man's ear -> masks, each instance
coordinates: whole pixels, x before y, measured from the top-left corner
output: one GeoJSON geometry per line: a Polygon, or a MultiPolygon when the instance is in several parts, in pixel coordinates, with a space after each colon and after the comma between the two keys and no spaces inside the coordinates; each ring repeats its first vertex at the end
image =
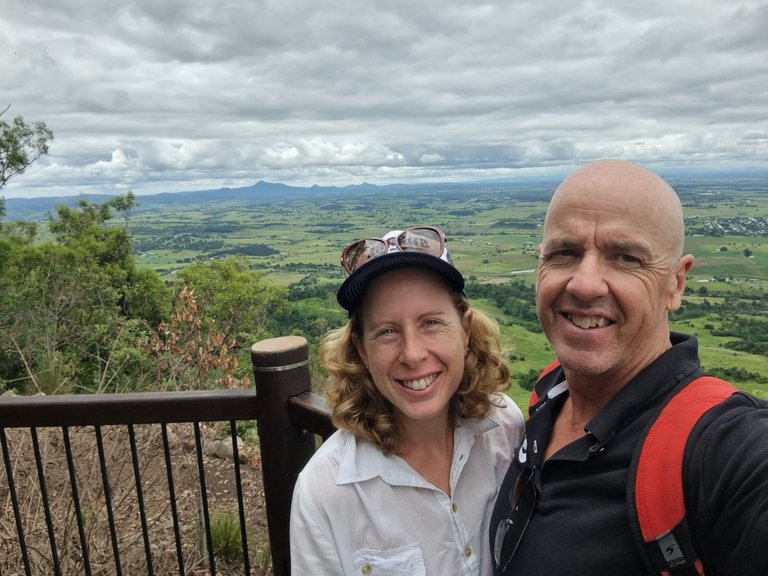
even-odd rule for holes
{"type": "Polygon", "coordinates": [[[672,312],[676,310],[680,307],[685,288],[686,278],[693,264],[694,258],[690,253],[678,259],[672,278],[670,280],[670,288],[667,305],[667,311],[672,312]]]}

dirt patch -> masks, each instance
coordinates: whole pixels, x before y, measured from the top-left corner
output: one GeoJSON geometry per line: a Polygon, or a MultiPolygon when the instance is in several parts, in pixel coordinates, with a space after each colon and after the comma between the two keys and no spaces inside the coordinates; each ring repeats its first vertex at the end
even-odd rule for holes
{"type": "MultiPolygon", "coordinates": [[[[118,561],[123,574],[139,575],[149,573],[142,530],[139,493],[136,486],[128,429],[122,426],[103,427],[100,441],[93,428],[70,428],[68,434],[92,575],[115,575],[118,561]],[[109,481],[107,491],[102,479],[99,441],[109,481]],[[110,528],[110,510],[114,537],[110,528]]],[[[183,573],[192,576],[210,574],[202,522],[196,443],[192,424],[169,425],[166,432],[175,498],[171,500],[162,428],[157,425],[134,426],[141,481],[141,498],[148,528],[153,573],[160,576],[183,573]],[[174,524],[171,503],[175,502],[178,527],[174,524]],[[177,552],[176,531],[180,535],[181,561],[177,552]]],[[[60,429],[43,429],[36,434],[45,484],[40,482],[34,456],[35,441],[29,430],[5,430],[12,475],[21,515],[28,560],[33,574],[47,575],[55,573],[43,495],[47,493],[50,520],[62,575],[84,574],[85,561],[80,541],[67,458],[67,439],[60,429]]],[[[205,485],[217,575],[243,575],[236,480],[228,428],[201,426],[205,485]]],[[[272,575],[259,451],[255,445],[240,445],[240,466],[251,576],[272,575]]],[[[5,463],[0,463],[0,574],[11,576],[25,573],[5,463]]]]}

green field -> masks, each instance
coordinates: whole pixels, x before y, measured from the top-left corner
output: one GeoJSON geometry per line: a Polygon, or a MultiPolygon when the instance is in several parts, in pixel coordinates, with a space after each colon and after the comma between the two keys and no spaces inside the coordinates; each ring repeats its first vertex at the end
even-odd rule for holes
{"type": "MultiPolygon", "coordinates": [[[[266,281],[285,286],[308,280],[336,286],[344,279],[337,260],[344,245],[357,237],[380,236],[387,230],[428,223],[444,228],[456,267],[479,283],[503,283],[519,279],[531,285],[535,277],[536,253],[551,187],[496,185],[473,189],[427,189],[357,193],[305,194],[273,200],[259,199],[177,204],[154,204],[139,197],[129,225],[136,242],[139,262],[160,272],[166,278],[195,259],[240,254],[253,268],[264,272],[266,281]]],[[[768,285],[768,183],[734,182],[730,187],[720,182],[701,181],[677,188],[684,203],[688,235],[685,249],[696,257],[688,283],[694,294],[707,293],[714,304],[718,293],[736,294],[742,297],[762,297],[768,285]]],[[[479,300],[473,303],[499,318],[506,346],[512,349],[510,365],[514,380],[534,369],[541,369],[551,358],[551,351],[543,336],[515,326],[514,318],[507,318],[490,302],[479,300]]],[[[675,322],[674,328],[698,335],[704,366],[748,368],[750,372],[768,376],[768,361],[765,356],[724,349],[725,338],[712,335],[705,320],[675,322]]],[[[311,304],[315,315],[336,305],[331,298],[311,304]]],[[[524,405],[528,393],[513,384],[510,395],[524,405]]],[[[747,388],[768,391],[768,384],[749,381],[740,384],[747,388]]]]}

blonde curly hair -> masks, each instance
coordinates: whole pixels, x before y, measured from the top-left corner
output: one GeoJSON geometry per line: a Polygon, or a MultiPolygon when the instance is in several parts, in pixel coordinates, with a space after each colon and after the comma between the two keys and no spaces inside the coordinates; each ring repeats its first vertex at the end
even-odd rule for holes
{"type": "MultiPolygon", "coordinates": [[[[332,412],[332,421],[337,428],[345,429],[374,444],[386,455],[397,451],[402,439],[402,433],[391,404],[377,389],[354,343],[355,335],[362,335],[361,317],[355,309],[345,325],[328,333],[321,342],[319,349],[320,358],[328,374],[325,395],[332,412]]],[[[480,419],[486,416],[494,405],[500,405],[498,393],[508,388],[510,373],[502,354],[498,323],[486,313],[472,308],[463,293],[453,290],[455,307],[461,317],[470,309],[469,349],[465,359],[463,376],[458,389],[450,401],[449,417],[457,427],[463,419],[480,419]]]]}

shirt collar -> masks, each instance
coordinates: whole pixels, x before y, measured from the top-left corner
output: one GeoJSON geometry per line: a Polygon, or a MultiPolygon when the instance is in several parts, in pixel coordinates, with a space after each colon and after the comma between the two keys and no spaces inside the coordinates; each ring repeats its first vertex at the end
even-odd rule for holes
{"type": "Polygon", "coordinates": [[[639,374],[624,386],[588,424],[586,430],[602,445],[610,441],[613,436],[625,423],[633,420],[637,413],[639,406],[646,406],[667,395],[682,382],[686,381],[700,369],[696,337],[672,332],[669,337],[673,346],[652,362],[639,374]]]}
{"type": "MultiPolygon", "coordinates": [[[[411,485],[427,487],[432,486],[413,470],[406,462],[396,455],[385,455],[370,442],[356,438],[354,434],[349,434],[345,444],[342,450],[336,482],[339,485],[365,481],[378,476],[391,485],[411,485]]],[[[476,437],[481,435],[500,425],[492,415],[480,420],[463,420],[461,426],[456,427],[454,433],[454,455],[463,450],[468,451],[474,443],[476,437]]]]}
{"type": "MultiPolygon", "coordinates": [[[[627,423],[633,421],[637,415],[638,408],[656,402],[670,393],[682,383],[702,372],[699,364],[697,339],[693,336],[671,332],[670,339],[672,346],[617,392],[601,410],[588,423],[584,430],[592,437],[594,447],[602,447],[609,443],[615,434],[627,423]]],[[[540,448],[547,445],[553,424],[567,395],[568,389],[561,366],[554,375],[556,380],[539,402],[529,408],[530,416],[526,423],[526,442],[522,449],[527,451],[526,460],[530,466],[543,465],[543,452],[540,448]]]]}

